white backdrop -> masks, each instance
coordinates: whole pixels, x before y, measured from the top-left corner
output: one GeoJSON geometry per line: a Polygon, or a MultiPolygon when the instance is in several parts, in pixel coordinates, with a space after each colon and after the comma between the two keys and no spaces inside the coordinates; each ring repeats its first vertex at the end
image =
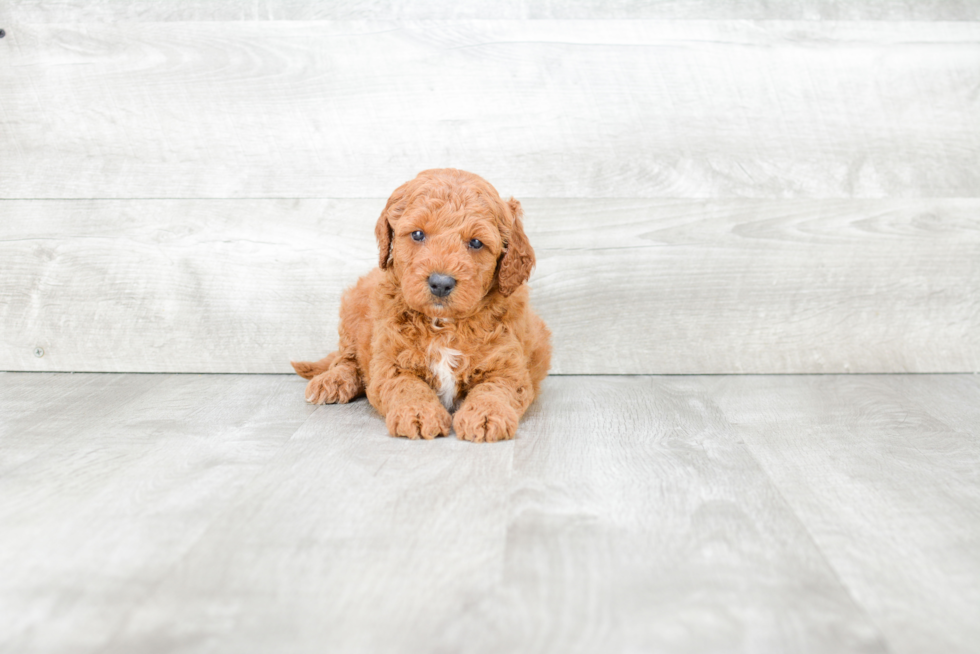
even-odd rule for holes
{"type": "Polygon", "coordinates": [[[555,373],[896,372],[980,370],[980,6],[975,3],[822,0],[779,3],[625,2],[358,3],[351,6],[283,1],[233,2],[10,2],[0,8],[0,229],[0,370],[289,372],[288,359],[321,356],[334,347],[339,293],[376,262],[372,228],[389,192],[424,168],[450,166],[471,170],[522,201],[539,264],[531,283],[535,304],[555,332],[555,373]]]}

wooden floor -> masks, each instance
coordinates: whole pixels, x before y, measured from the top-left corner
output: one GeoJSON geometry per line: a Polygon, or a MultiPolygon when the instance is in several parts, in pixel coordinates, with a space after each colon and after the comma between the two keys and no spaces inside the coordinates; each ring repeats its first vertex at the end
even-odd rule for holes
{"type": "Polygon", "coordinates": [[[631,377],[552,377],[524,421],[515,442],[481,446],[447,439],[423,443],[390,438],[367,402],[317,408],[303,403],[303,379],[286,376],[0,373],[0,652],[556,652],[980,652],[980,377],[969,375],[631,377]]]}

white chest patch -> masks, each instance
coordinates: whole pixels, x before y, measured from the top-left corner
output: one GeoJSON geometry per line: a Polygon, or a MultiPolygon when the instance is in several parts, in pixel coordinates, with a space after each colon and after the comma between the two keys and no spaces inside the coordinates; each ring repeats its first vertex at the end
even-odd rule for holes
{"type": "Polygon", "coordinates": [[[429,367],[435,377],[438,385],[437,392],[443,405],[450,411],[456,401],[457,389],[454,371],[462,352],[449,348],[438,348],[438,361],[435,356],[430,358],[429,367]]]}

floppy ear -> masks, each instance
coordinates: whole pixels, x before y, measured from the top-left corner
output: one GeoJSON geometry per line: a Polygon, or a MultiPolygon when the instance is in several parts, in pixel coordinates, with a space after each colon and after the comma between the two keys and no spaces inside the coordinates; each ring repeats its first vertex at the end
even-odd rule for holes
{"type": "Polygon", "coordinates": [[[392,241],[393,235],[392,223],[399,218],[405,209],[407,192],[410,182],[406,182],[395,190],[389,199],[376,224],[375,233],[379,248],[379,265],[381,269],[387,269],[391,258],[392,241]]]}
{"type": "Polygon", "coordinates": [[[514,220],[505,247],[505,252],[500,262],[498,274],[498,284],[500,293],[505,296],[509,296],[519,287],[527,281],[535,264],[535,257],[534,252],[525,234],[521,220],[523,213],[520,203],[512,197],[506,204],[514,220]]]}

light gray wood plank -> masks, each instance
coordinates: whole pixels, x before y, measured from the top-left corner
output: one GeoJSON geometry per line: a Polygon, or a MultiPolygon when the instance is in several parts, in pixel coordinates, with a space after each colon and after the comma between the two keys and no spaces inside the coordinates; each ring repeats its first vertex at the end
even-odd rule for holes
{"type": "Polygon", "coordinates": [[[703,380],[688,378],[565,377],[548,379],[548,387],[517,441],[503,574],[496,590],[450,624],[438,651],[494,652],[511,651],[557,652],[830,652],[887,651],[875,627],[842,586],[801,525],[705,392],[703,380]]]}
{"type": "Polygon", "coordinates": [[[68,416],[85,410],[96,400],[106,393],[106,388],[129,389],[132,393],[124,393],[125,397],[116,395],[114,399],[125,402],[161,382],[163,378],[148,376],[125,379],[116,375],[60,373],[44,373],[30,374],[0,373],[0,437],[7,445],[16,440],[30,438],[27,434],[46,420],[72,419],[68,416]]]}
{"type": "Polygon", "coordinates": [[[15,19],[0,42],[0,143],[0,198],[382,197],[423,168],[449,166],[476,171],[517,197],[978,197],[980,178],[980,23],[931,22],[474,20],[424,21],[22,23],[15,19]]]}
{"type": "Polygon", "coordinates": [[[383,421],[364,400],[352,404],[320,408],[249,485],[233,509],[223,514],[142,603],[132,607],[126,622],[103,651],[262,652],[389,652],[430,651],[440,631],[497,585],[503,562],[507,500],[514,442],[481,447],[451,438],[426,443],[388,437],[383,421]]]}
{"type": "Polygon", "coordinates": [[[378,262],[372,228],[385,202],[381,201],[298,201],[190,202],[168,201],[7,202],[3,204],[4,221],[0,225],[0,296],[10,299],[0,304],[0,342],[6,354],[1,369],[191,372],[288,372],[290,360],[335,347],[340,292],[378,262]],[[45,355],[39,359],[33,352],[41,345],[45,355]]]}
{"type": "MultiPolygon", "coordinates": [[[[533,303],[554,331],[554,372],[570,374],[621,373],[966,372],[980,370],[980,200],[824,200],[820,201],[546,200],[525,198],[526,226],[537,252],[538,268],[531,281],[533,303]]],[[[0,201],[0,324],[0,369],[207,372],[290,372],[288,360],[318,358],[334,348],[340,292],[376,264],[373,226],[385,200],[233,201],[0,201]],[[39,344],[46,352],[41,359],[33,355],[39,344]]]]}
{"type": "Polygon", "coordinates": [[[0,478],[0,573],[0,631],[5,649],[19,652],[502,651],[578,652],[595,651],[886,651],[879,632],[838,581],[807,534],[714,405],[707,388],[713,380],[585,377],[549,379],[515,441],[483,447],[447,438],[425,443],[390,438],[366,402],[319,408],[302,424],[301,380],[278,377],[170,377],[139,410],[116,411],[77,435],[76,447],[44,452],[13,475],[0,478]]]}
{"type": "Polygon", "coordinates": [[[8,0],[0,10],[0,18],[8,15],[24,22],[147,21],[178,21],[241,20],[245,21],[367,19],[611,19],[778,19],[811,20],[980,20],[980,6],[970,1],[927,0],[868,0],[858,3],[841,0],[797,0],[774,2],[763,0],[579,0],[575,2],[516,0],[483,0],[479,2],[381,0],[325,3],[308,0],[261,0],[245,3],[232,0],[182,0],[178,2],[162,2],[158,0],[135,0],[124,2],[109,0],[79,0],[54,3],[42,0],[8,0]]]}
{"type": "Polygon", "coordinates": [[[161,376],[139,375],[123,377],[116,375],[45,375],[39,376],[28,375],[15,377],[11,383],[22,383],[27,389],[4,389],[4,412],[0,427],[0,477],[9,475],[43,453],[71,445],[72,439],[86,427],[99,424],[108,416],[119,410],[131,409],[165,380],[161,376]],[[18,401],[18,397],[33,389],[33,400],[18,401]],[[55,401],[48,400],[53,392],[55,401]]]}
{"type": "Polygon", "coordinates": [[[557,326],[556,351],[559,372],[621,373],[908,372],[980,370],[980,223],[970,201],[823,202],[611,203],[594,213],[583,204],[542,212],[537,228],[553,238],[539,258],[536,299],[544,315],[557,326]],[[572,365],[564,363],[582,359],[596,363],[572,365]]]}
{"type": "MultiPolygon", "coordinates": [[[[365,402],[314,409],[301,402],[302,379],[273,376],[166,376],[137,402],[118,404],[120,387],[151,376],[90,375],[104,390],[78,415],[77,427],[50,424],[34,455],[0,481],[0,652],[494,651],[851,652],[973,651],[980,562],[977,558],[979,382],[973,376],[551,377],[513,442],[483,446],[447,439],[416,443],[387,437],[382,421],[365,402]],[[68,435],[58,449],[45,445],[68,435]]],[[[63,385],[66,376],[0,373],[0,401],[22,398],[40,379],[63,385]]]]}
{"type": "Polygon", "coordinates": [[[54,413],[69,412],[102,393],[102,382],[113,384],[115,380],[96,374],[47,373],[33,374],[22,374],[0,373],[0,439],[14,438],[54,413]]]}
{"type": "MultiPolygon", "coordinates": [[[[976,373],[971,376],[960,375],[946,376],[933,381],[924,382],[915,377],[905,377],[897,378],[893,381],[908,397],[913,398],[917,405],[938,421],[959,432],[977,437],[980,433],[980,402],[976,401],[980,386],[980,377],[976,373]]],[[[980,468],[975,471],[980,476],[980,468]]]]}
{"type": "Polygon", "coordinates": [[[802,521],[844,584],[883,632],[892,652],[975,652],[980,641],[980,623],[976,620],[980,599],[980,386],[973,378],[938,376],[903,376],[718,378],[714,395],[730,421],[802,521]]]}
{"type": "Polygon", "coordinates": [[[139,402],[118,407],[120,384],[139,384],[146,376],[111,376],[104,382],[102,395],[78,414],[73,424],[38,423],[33,432],[34,457],[0,476],[0,567],[0,650],[15,652],[68,652],[99,651],[126,622],[128,612],[164,579],[216,521],[261,468],[315,409],[303,403],[301,380],[279,377],[168,376],[139,402]]]}

